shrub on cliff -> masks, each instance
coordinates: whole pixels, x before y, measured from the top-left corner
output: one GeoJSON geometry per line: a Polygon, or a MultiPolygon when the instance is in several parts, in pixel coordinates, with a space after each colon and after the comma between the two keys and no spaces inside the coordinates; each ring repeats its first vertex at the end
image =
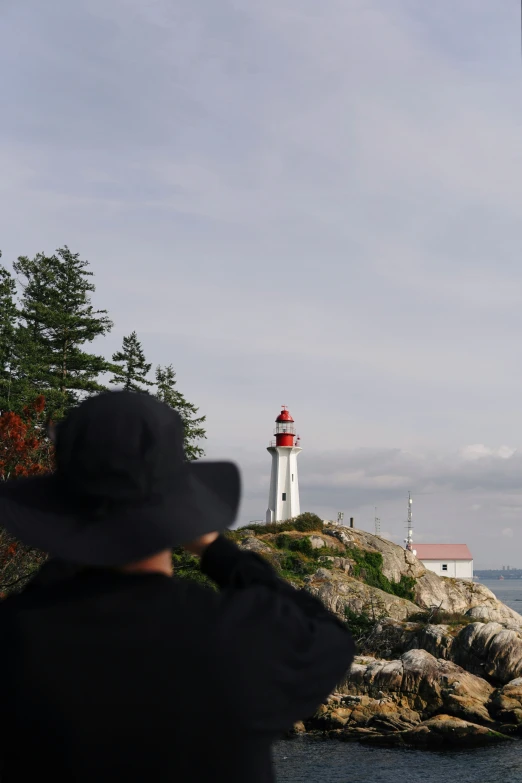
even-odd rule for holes
{"type": "Polygon", "coordinates": [[[277,536],[275,543],[277,548],[285,550],[285,549],[296,552],[300,552],[307,557],[313,557],[314,551],[311,541],[308,537],[295,539],[284,533],[277,536]]]}
{"type": "Polygon", "coordinates": [[[381,552],[364,550],[354,547],[350,547],[347,551],[349,555],[355,562],[353,573],[354,577],[360,579],[370,586],[378,588],[386,592],[408,600],[413,601],[414,597],[415,579],[402,574],[399,582],[390,581],[383,573],[383,558],[381,552]]]}
{"type": "Polygon", "coordinates": [[[345,612],[346,624],[350,631],[359,649],[357,650],[360,652],[361,641],[367,637],[373,630],[377,621],[375,620],[366,613],[357,614],[346,605],[345,612]]]}
{"type": "MultiPolygon", "coordinates": [[[[278,535],[275,541],[275,546],[281,550],[291,552],[299,552],[308,559],[314,561],[323,560],[325,555],[335,556],[339,556],[338,550],[327,546],[316,548],[313,547],[310,537],[295,538],[285,533],[278,535]]],[[[323,567],[329,567],[329,562],[322,562],[323,567]]]]}
{"type": "Polygon", "coordinates": [[[323,531],[323,520],[316,514],[309,512],[304,512],[292,520],[289,520],[295,524],[294,530],[301,532],[306,532],[323,531]]]}
{"type": "Polygon", "coordinates": [[[454,627],[472,624],[477,622],[477,618],[472,617],[458,612],[448,612],[443,610],[439,607],[433,607],[432,609],[419,612],[410,616],[409,620],[424,625],[446,625],[454,627]]]}
{"type": "Polygon", "coordinates": [[[251,529],[258,535],[270,534],[274,534],[291,531],[304,532],[323,532],[323,520],[315,514],[310,512],[305,512],[296,517],[285,521],[253,525],[251,529]]]}
{"type": "Polygon", "coordinates": [[[290,579],[295,577],[300,578],[314,573],[317,569],[317,564],[308,558],[302,553],[298,551],[287,554],[287,555],[282,558],[280,566],[280,572],[283,577],[290,579]]]}
{"type": "Polygon", "coordinates": [[[391,582],[391,584],[394,594],[400,597],[414,602],[415,594],[415,583],[416,581],[414,577],[410,577],[403,574],[399,582],[391,582]]]}

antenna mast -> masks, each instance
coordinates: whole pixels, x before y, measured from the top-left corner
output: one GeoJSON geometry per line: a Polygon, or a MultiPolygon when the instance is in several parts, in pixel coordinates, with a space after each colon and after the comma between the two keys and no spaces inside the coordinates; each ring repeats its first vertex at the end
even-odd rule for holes
{"type": "Polygon", "coordinates": [[[408,500],[407,533],[407,538],[405,539],[406,549],[413,552],[413,536],[412,513],[412,502],[413,502],[410,491],[408,500]]]}
{"type": "Polygon", "coordinates": [[[379,517],[378,519],[377,512],[377,507],[375,507],[375,535],[380,536],[381,532],[381,521],[379,517]]]}

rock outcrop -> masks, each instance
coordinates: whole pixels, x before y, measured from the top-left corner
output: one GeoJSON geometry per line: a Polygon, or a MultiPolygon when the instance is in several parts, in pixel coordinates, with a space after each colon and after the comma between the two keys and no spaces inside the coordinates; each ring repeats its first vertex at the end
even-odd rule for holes
{"type": "Polygon", "coordinates": [[[339,571],[320,568],[313,575],[306,578],[306,587],[308,591],[319,597],[328,608],[342,619],[345,619],[345,609],[348,608],[356,614],[363,614],[377,618],[385,616],[398,620],[406,619],[410,615],[419,611],[417,606],[408,600],[401,598],[368,585],[339,571]]]}
{"type": "Polygon", "coordinates": [[[504,724],[522,726],[522,678],[516,678],[497,690],[492,696],[489,707],[490,712],[496,719],[504,724]]]}
{"type": "Polygon", "coordinates": [[[371,656],[358,656],[348,677],[312,717],[295,727],[297,732],[311,731],[342,739],[356,738],[364,742],[403,747],[435,748],[442,747],[471,747],[509,739],[508,735],[522,734],[522,616],[502,604],[485,586],[466,581],[440,577],[426,569],[410,552],[384,539],[359,530],[328,525],[318,534],[287,529],[283,537],[272,529],[264,535],[253,528],[240,537],[240,546],[284,567],[285,577],[292,563],[297,564],[291,584],[315,594],[337,616],[354,624],[359,642],[371,656]],[[380,560],[366,554],[376,552],[381,555],[383,580],[375,570],[380,560]],[[413,584],[413,601],[395,594],[410,591],[413,584]]]}
{"type": "Polygon", "coordinates": [[[332,567],[340,570],[347,574],[351,574],[353,572],[354,562],[350,558],[334,556],[321,556],[318,562],[331,564],[332,567]]]}
{"type": "Polygon", "coordinates": [[[511,742],[513,738],[492,729],[447,715],[440,714],[418,725],[393,734],[368,735],[360,739],[364,744],[391,747],[415,748],[435,750],[448,748],[470,748],[481,747],[502,742],[511,742]]]}
{"type": "Polygon", "coordinates": [[[319,731],[339,740],[355,738],[367,743],[400,747],[434,748],[447,746],[472,747],[508,740],[515,726],[522,726],[522,677],[495,691],[487,682],[450,662],[438,660],[423,650],[412,650],[396,660],[386,661],[365,657],[357,657],[348,678],[317,712],[315,716],[296,727],[296,731],[319,731]]]}
{"type": "Polygon", "coordinates": [[[427,609],[437,607],[446,612],[465,614],[478,611],[481,618],[503,623],[509,623],[522,626],[522,616],[500,602],[489,589],[483,585],[469,581],[438,577],[434,572],[426,571],[426,573],[417,579],[415,590],[415,603],[420,607],[427,609]]]}
{"type": "Polygon", "coordinates": [[[349,675],[338,690],[351,695],[365,695],[375,699],[385,694],[390,703],[409,708],[426,718],[441,711],[469,721],[488,724],[493,722],[486,705],[495,689],[483,679],[466,671],[452,662],[437,659],[425,650],[415,649],[403,654],[400,659],[391,661],[360,659],[355,662],[349,675]]]}
{"type": "Polygon", "coordinates": [[[522,675],[522,633],[515,630],[506,628],[498,623],[473,623],[462,629],[455,640],[452,657],[468,669],[497,683],[506,684],[522,675]]]}
{"type": "Polygon", "coordinates": [[[437,607],[446,612],[464,614],[468,613],[474,618],[522,627],[522,616],[499,601],[490,590],[483,585],[464,580],[442,577],[426,569],[423,565],[412,553],[385,539],[360,530],[331,525],[325,528],[329,538],[333,537],[348,547],[352,546],[381,553],[383,560],[382,572],[391,582],[399,582],[402,576],[412,577],[416,580],[414,602],[418,608],[428,610],[437,607]]]}
{"type": "Polygon", "coordinates": [[[486,708],[495,690],[486,681],[467,672],[452,662],[438,660],[423,650],[411,650],[396,660],[388,661],[367,657],[358,657],[352,667],[350,674],[328,701],[309,722],[309,727],[327,730],[342,728],[349,732],[364,730],[379,730],[393,731],[417,724],[442,711],[454,717],[486,725],[493,725],[494,721],[486,708]]]}
{"type": "MultiPolygon", "coordinates": [[[[426,573],[426,569],[418,559],[410,552],[386,539],[356,529],[344,528],[338,535],[342,536],[343,543],[372,551],[377,551],[381,553],[383,560],[383,573],[390,581],[399,582],[402,576],[410,576],[418,579],[426,573]]],[[[327,528],[332,535],[336,535],[336,527],[327,528]]]]}
{"type": "Polygon", "coordinates": [[[264,557],[276,568],[279,566],[281,559],[280,553],[264,541],[253,535],[249,535],[240,542],[239,543],[240,548],[247,551],[254,552],[264,557]]]}
{"type": "Polygon", "coordinates": [[[317,535],[313,535],[309,537],[312,549],[320,549],[326,547],[327,545],[325,538],[317,535]]]}
{"type": "Polygon", "coordinates": [[[426,624],[393,620],[389,618],[380,622],[375,628],[373,633],[374,639],[380,642],[379,648],[385,656],[392,653],[399,654],[415,649],[425,650],[436,658],[454,662],[469,672],[485,679],[495,685],[504,685],[517,678],[522,676],[522,631],[496,623],[485,623],[477,622],[462,626],[451,627],[445,624],[426,624]]]}

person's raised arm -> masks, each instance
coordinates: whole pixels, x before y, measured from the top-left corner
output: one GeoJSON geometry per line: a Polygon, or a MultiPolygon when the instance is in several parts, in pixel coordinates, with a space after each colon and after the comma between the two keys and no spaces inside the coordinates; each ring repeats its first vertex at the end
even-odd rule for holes
{"type": "Polygon", "coordinates": [[[244,713],[251,728],[261,732],[278,732],[287,730],[296,721],[310,716],[349,670],[354,657],[354,643],[346,626],[324,607],[320,601],[304,590],[297,590],[279,577],[269,563],[255,553],[242,551],[226,538],[211,533],[210,541],[198,551],[193,547],[190,551],[201,555],[201,570],[222,588],[218,608],[220,641],[234,658],[246,709],[244,713]]]}

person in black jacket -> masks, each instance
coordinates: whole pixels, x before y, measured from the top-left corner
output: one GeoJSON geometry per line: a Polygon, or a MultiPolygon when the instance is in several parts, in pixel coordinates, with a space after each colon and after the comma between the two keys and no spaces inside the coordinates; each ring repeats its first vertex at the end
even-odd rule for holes
{"type": "Polygon", "coordinates": [[[26,589],[0,603],[0,656],[4,678],[0,709],[0,759],[3,783],[43,779],[83,783],[99,781],[268,783],[273,780],[270,744],[298,720],[309,716],[349,670],[355,649],[348,629],[308,593],[291,587],[258,555],[240,550],[221,533],[235,521],[241,486],[237,468],[230,463],[184,462],[181,419],[174,411],[148,395],[112,392],[85,401],[69,415],[56,434],[57,471],[54,475],[6,482],[0,490],[0,522],[24,543],[48,551],[51,557],[26,589]],[[217,584],[217,591],[177,578],[172,571],[171,549],[180,545],[201,558],[201,570],[217,584]]]}

